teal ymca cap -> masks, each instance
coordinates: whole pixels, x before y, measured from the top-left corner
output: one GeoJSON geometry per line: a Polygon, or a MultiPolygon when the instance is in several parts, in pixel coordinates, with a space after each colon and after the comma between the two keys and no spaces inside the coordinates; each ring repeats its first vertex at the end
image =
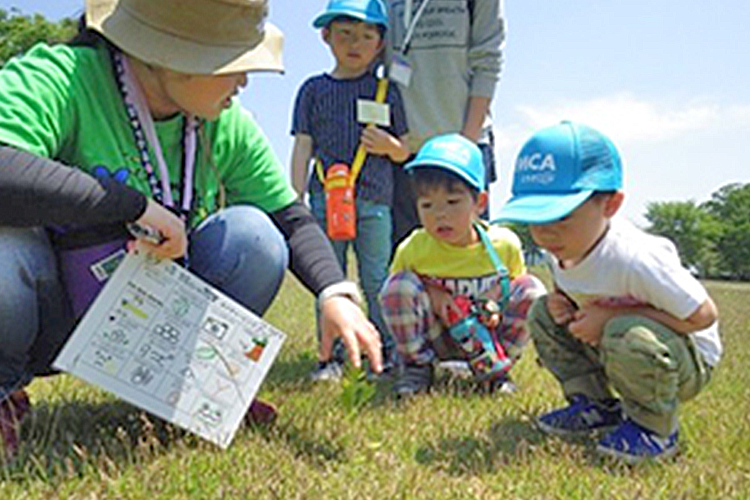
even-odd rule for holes
{"type": "Polygon", "coordinates": [[[387,29],[388,27],[388,12],[383,0],[329,0],[325,11],[317,16],[313,21],[314,28],[325,28],[335,17],[344,16],[349,17],[369,24],[380,25],[387,29]]]}
{"type": "Polygon", "coordinates": [[[412,161],[403,166],[407,172],[421,167],[437,168],[448,171],[459,177],[472,187],[480,191],[485,190],[485,169],[482,154],[477,145],[459,133],[451,133],[433,137],[425,142],[412,161]]]}
{"type": "Polygon", "coordinates": [[[622,188],[622,170],[621,159],[615,146],[607,137],[591,127],[566,121],[557,125],[539,130],[524,144],[517,158],[514,172],[511,198],[499,211],[497,221],[517,222],[527,224],[546,224],[565,217],[588,199],[596,191],[615,191],[622,188]]]}

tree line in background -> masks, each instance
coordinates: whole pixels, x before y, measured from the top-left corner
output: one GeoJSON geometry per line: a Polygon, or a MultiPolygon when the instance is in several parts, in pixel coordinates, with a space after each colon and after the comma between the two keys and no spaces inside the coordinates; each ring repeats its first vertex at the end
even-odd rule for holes
{"type": "Polygon", "coordinates": [[[733,183],[724,186],[712,194],[710,200],[700,204],[693,201],[673,202],[656,202],[647,204],[645,218],[651,224],[646,229],[652,233],[667,237],[675,243],[684,264],[692,269],[701,277],[750,281],[750,183],[733,183]]]}
{"type": "MultiPolygon", "coordinates": [[[[644,216],[650,225],[644,229],[651,233],[667,237],[677,246],[684,265],[703,278],[714,278],[750,281],[750,184],[734,183],[723,187],[711,195],[711,200],[699,204],[692,200],[672,202],[652,202],[647,204],[644,216]]],[[[0,8],[0,67],[11,57],[26,50],[39,41],[54,43],[70,39],[76,32],[77,20],[66,18],[56,23],[48,21],[40,14],[24,15],[17,9],[11,8],[9,12],[0,8]]],[[[530,264],[538,263],[540,254],[529,233],[527,226],[511,225],[521,238],[530,264]]]]}
{"type": "MultiPolygon", "coordinates": [[[[651,202],[647,204],[644,216],[648,223],[645,231],[670,239],[677,247],[683,264],[699,277],[708,278],[750,281],[750,183],[731,183],[714,192],[709,200],[700,204],[693,201],[651,202]]],[[[540,254],[526,226],[510,224],[511,228],[520,236],[530,265],[539,263],[540,254]]]]}
{"type": "Polygon", "coordinates": [[[77,20],[65,18],[58,22],[50,22],[40,14],[24,15],[15,7],[8,10],[0,9],[0,66],[4,65],[10,58],[26,50],[38,42],[45,41],[49,44],[70,40],[77,30],[77,20]]]}

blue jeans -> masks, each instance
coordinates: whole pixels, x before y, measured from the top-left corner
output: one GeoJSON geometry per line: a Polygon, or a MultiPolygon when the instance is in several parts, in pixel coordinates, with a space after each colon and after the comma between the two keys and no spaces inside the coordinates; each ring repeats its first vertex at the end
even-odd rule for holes
{"type": "MultiPolygon", "coordinates": [[[[28,384],[34,376],[52,373],[51,364],[73,329],[74,322],[66,294],[59,280],[56,255],[44,230],[38,228],[28,229],[0,228],[0,401],[4,400],[9,393],[28,384]]],[[[234,206],[208,217],[191,235],[189,249],[191,271],[215,286],[257,314],[262,315],[278,291],[288,264],[288,250],[284,237],[265,213],[256,208],[248,206],[234,206]]]]}
{"type": "MultiPolygon", "coordinates": [[[[368,309],[368,317],[380,333],[384,351],[389,353],[394,345],[383,320],[378,299],[378,294],[387,275],[391,252],[391,233],[392,229],[391,212],[389,206],[360,199],[356,199],[356,239],[349,241],[331,241],[336,256],[345,274],[347,273],[347,261],[346,256],[349,246],[353,247],[357,260],[360,283],[368,309]]],[[[313,214],[325,232],[326,224],[324,194],[315,194],[310,197],[310,203],[313,214]]],[[[339,343],[335,350],[335,356],[343,358],[343,350],[339,343]]],[[[318,339],[321,333],[318,328],[318,339]]]]}

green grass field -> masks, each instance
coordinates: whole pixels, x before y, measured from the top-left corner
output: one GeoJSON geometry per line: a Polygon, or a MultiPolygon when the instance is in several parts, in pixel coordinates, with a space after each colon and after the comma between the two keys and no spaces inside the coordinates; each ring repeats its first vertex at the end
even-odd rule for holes
{"type": "Polygon", "coordinates": [[[648,463],[632,468],[597,459],[591,443],[550,438],[539,433],[531,424],[532,417],[564,402],[551,376],[536,365],[532,347],[513,373],[521,391],[506,397],[476,395],[465,384],[443,380],[431,395],[398,405],[389,396],[386,382],[378,386],[377,396],[357,412],[342,404],[341,385],[311,385],[304,380],[316,362],[311,297],[290,277],[267,318],[289,335],[281,355],[261,390],[261,396],[279,405],[280,419],[272,428],[242,428],[226,452],[164,423],[68,375],[37,380],[28,388],[35,408],[23,427],[24,444],[17,461],[0,467],[0,499],[230,499],[247,498],[280,499],[622,499],[750,499],[750,363],[748,306],[750,285],[715,282],[707,284],[719,307],[726,354],[709,387],[695,400],[683,406],[681,413],[682,451],[676,459],[663,463],[648,463]]]}

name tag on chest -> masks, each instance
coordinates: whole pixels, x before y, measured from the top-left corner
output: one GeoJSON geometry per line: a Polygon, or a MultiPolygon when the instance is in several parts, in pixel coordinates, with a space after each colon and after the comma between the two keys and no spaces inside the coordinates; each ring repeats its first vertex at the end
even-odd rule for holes
{"type": "Polygon", "coordinates": [[[396,54],[394,54],[391,62],[389,76],[391,80],[405,87],[409,87],[411,77],[412,73],[412,69],[408,61],[403,56],[396,54]]]}
{"type": "Polygon", "coordinates": [[[357,120],[359,123],[368,124],[372,123],[381,126],[386,127],[390,127],[390,114],[389,105],[386,103],[378,103],[372,100],[358,99],[357,102],[357,120]]]}

